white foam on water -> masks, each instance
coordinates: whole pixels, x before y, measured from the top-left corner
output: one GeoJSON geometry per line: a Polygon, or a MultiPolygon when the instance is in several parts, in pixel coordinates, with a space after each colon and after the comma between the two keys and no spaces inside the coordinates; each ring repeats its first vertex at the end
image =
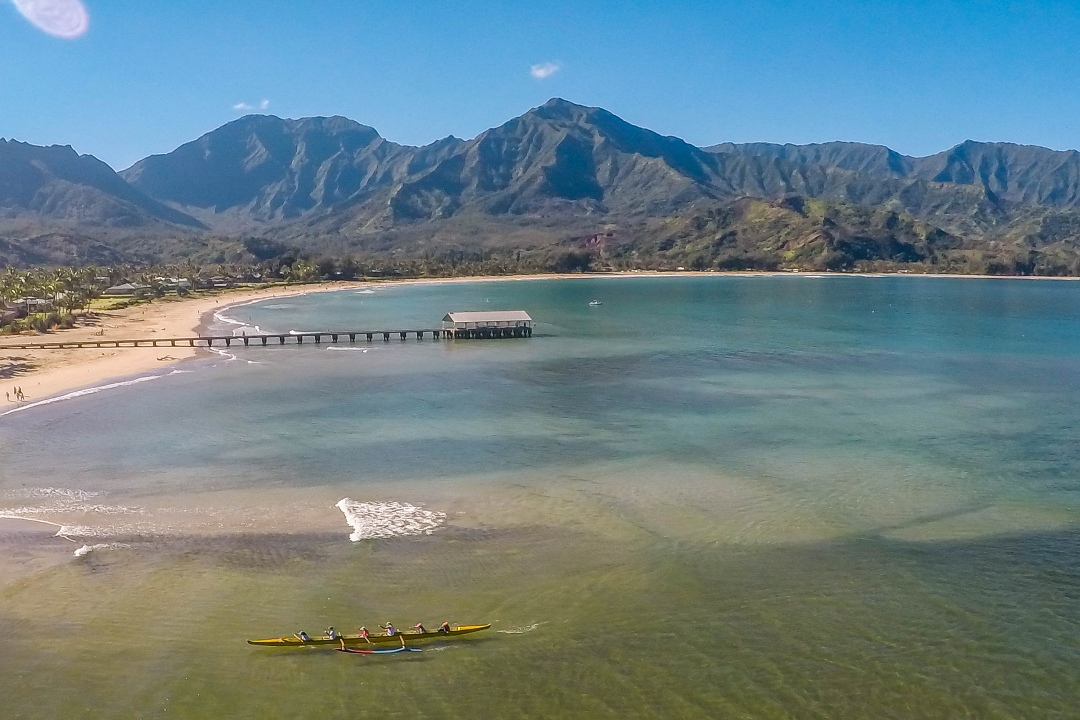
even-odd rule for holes
{"type": "Polygon", "coordinates": [[[354,542],[366,539],[386,538],[426,534],[430,534],[445,521],[446,513],[424,509],[420,506],[395,502],[358,502],[346,497],[335,504],[344,514],[346,521],[353,529],[349,539],[354,542]]]}
{"type": "Polygon", "coordinates": [[[375,294],[376,292],[375,290],[371,289],[363,289],[365,290],[356,291],[355,294],[375,294]]]}
{"type": "Polygon", "coordinates": [[[359,352],[366,353],[374,349],[375,348],[364,347],[360,347],[338,346],[330,345],[325,348],[326,350],[339,351],[355,351],[359,352]]]}
{"type": "Polygon", "coordinates": [[[73,552],[73,556],[77,558],[85,556],[95,551],[105,549],[116,549],[128,548],[131,546],[123,543],[99,543],[91,545],[85,544],[73,552]]]}
{"type": "Polygon", "coordinates": [[[74,399],[98,393],[107,390],[134,385],[159,379],[183,372],[175,370],[167,374],[145,376],[126,381],[105,384],[72,392],[51,398],[22,405],[10,410],[0,413],[0,417],[55,403],[74,399]]]}
{"type": "Polygon", "coordinates": [[[166,530],[160,526],[147,522],[126,525],[106,525],[100,526],[78,525],[62,525],[54,535],[75,542],[75,538],[86,539],[122,537],[156,535],[162,534],[166,530]]]}
{"type": "Polygon", "coordinates": [[[530,625],[504,630],[498,630],[495,632],[506,634],[522,634],[533,631],[546,622],[537,622],[530,625]]]}
{"type": "MultiPolygon", "coordinates": [[[[227,306],[213,313],[214,319],[226,324],[239,326],[233,329],[233,335],[237,337],[237,332],[242,334],[247,330],[252,330],[252,334],[273,334],[265,331],[258,326],[247,323],[228,316],[225,313],[233,309],[259,303],[264,301],[264,299],[256,299],[227,306]]],[[[271,308],[277,308],[292,307],[285,305],[279,305],[275,306],[265,306],[271,308]]]]}
{"type": "Polygon", "coordinates": [[[103,493],[75,489],[44,487],[42,488],[23,488],[11,490],[5,493],[3,497],[19,499],[57,499],[64,502],[84,502],[94,497],[98,497],[103,493]]]}
{"type": "Polygon", "coordinates": [[[221,356],[226,359],[227,362],[236,361],[234,360],[238,359],[236,355],[225,350],[217,348],[211,346],[207,348],[211,353],[221,356]]]}
{"type": "Polygon", "coordinates": [[[88,514],[92,513],[111,516],[124,515],[142,515],[146,512],[140,508],[94,504],[83,505],[77,504],[62,504],[51,506],[27,506],[4,509],[4,513],[20,516],[30,516],[61,513],[79,513],[88,514]]]}
{"type": "Polygon", "coordinates": [[[14,499],[36,500],[39,504],[0,508],[0,517],[35,521],[49,524],[57,529],[55,536],[76,542],[75,538],[103,538],[136,535],[158,534],[161,528],[143,519],[148,514],[144,508],[119,505],[112,505],[94,501],[104,493],[73,489],[44,487],[12,490],[0,495],[0,500],[14,499]],[[38,516],[58,516],[68,520],[75,514],[87,518],[84,524],[65,524],[42,519],[38,516]],[[122,524],[115,524],[119,518],[132,518],[122,524]],[[100,524],[94,521],[109,519],[107,524],[100,524]]]}
{"type": "MultiPolygon", "coordinates": [[[[249,324],[229,317],[224,314],[224,310],[223,310],[213,312],[213,317],[220,322],[233,325],[239,326],[244,328],[251,327],[249,324]]],[[[239,305],[229,307],[238,307],[239,305]]]]}

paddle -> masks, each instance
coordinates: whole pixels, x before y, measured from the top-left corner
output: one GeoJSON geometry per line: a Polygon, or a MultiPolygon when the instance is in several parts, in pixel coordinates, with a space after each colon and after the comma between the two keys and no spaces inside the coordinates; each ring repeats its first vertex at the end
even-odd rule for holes
{"type": "Polygon", "coordinates": [[[418,648],[411,648],[406,646],[405,639],[402,635],[398,635],[401,642],[401,648],[382,650],[369,650],[346,648],[344,638],[339,638],[341,647],[335,649],[339,651],[354,654],[363,654],[367,655],[376,654],[393,654],[403,652],[421,652],[422,650],[418,648]]]}

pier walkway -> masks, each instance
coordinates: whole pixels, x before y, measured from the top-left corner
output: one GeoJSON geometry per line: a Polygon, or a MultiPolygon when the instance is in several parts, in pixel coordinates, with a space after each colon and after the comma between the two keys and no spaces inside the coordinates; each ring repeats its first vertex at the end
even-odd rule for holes
{"type": "Polygon", "coordinates": [[[307,339],[317,345],[325,342],[331,344],[342,342],[372,342],[378,339],[389,342],[393,336],[403,341],[412,336],[418,341],[428,337],[435,341],[442,339],[490,339],[531,337],[532,327],[492,327],[488,328],[462,329],[444,328],[434,329],[359,331],[325,331],[319,332],[259,334],[130,339],[112,339],[23,343],[0,343],[0,351],[12,349],[30,350],[35,349],[91,349],[133,347],[211,347],[215,345],[229,347],[236,345],[251,346],[285,345],[290,344],[303,345],[307,339]]]}

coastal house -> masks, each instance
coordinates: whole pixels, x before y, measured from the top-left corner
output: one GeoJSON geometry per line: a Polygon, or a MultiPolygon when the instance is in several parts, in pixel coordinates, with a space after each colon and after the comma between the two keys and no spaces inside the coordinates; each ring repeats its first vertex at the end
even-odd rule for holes
{"type": "Polygon", "coordinates": [[[149,286],[132,283],[125,283],[113,286],[104,290],[102,294],[110,296],[139,296],[145,294],[150,290],[149,286]]]}
{"type": "Polygon", "coordinates": [[[14,300],[13,303],[15,307],[22,309],[23,313],[39,313],[48,312],[54,309],[53,302],[49,299],[33,297],[22,297],[14,300]]]}
{"type": "Polygon", "coordinates": [[[527,312],[520,310],[504,311],[452,312],[446,314],[443,319],[443,333],[451,333],[454,338],[488,338],[511,337],[528,337],[532,335],[533,320],[527,312]]]}
{"type": "Polygon", "coordinates": [[[220,275],[212,276],[207,282],[204,282],[203,287],[210,289],[227,289],[235,287],[236,282],[235,282],[234,278],[220,275]]]}
{"type": "Polygon", "coordinates": [[[166,292],[176,292],[183,293],[192,290],[192,284],[190,280],[183,278],[156,277],[155,280],[166,292]]]}

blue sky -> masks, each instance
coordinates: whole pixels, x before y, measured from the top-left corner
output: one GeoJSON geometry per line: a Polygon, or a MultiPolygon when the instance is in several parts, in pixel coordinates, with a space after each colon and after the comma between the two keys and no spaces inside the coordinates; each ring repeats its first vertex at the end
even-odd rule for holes
{"type": "Polygon", "coordinates": [[[469,138],[555,96],[608,109],[631,122],[702,145],[725,141],[817,142],[839,139],[881,143],[910,154],[930,154],[969,138],[1039,144],[1061,149],[1080,147],[1080,3],[1018,2],[662,2],[658,0],[548,2],[331,0],[309,3],[293,0],[82,0],[91,17],[88,32],[75,39],[60,39],[38,30],[15,6],[64,0],[0,0],[0,136],[41,144],[70,144],[121,169],[147,154],[165,152],[247,112],[239,104],[284,117],[341,114],[372,126],[393,141],[419,145],[451,134],[469,138]]]}

